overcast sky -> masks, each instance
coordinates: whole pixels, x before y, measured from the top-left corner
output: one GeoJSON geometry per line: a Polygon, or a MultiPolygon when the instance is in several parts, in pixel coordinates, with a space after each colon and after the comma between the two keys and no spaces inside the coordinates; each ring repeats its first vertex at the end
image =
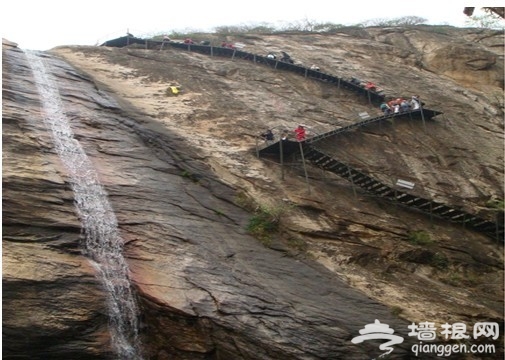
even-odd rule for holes
{"type": "MultiPolygon", "coordinates": [[[[283,25],[305,20],[347,25],[356,24],[367,20],[397,18],[407,16],[416,16],[427,19],[429,24],[444,24],[456,26],[465,26],[466,17],[463,13],[464,5],[472,5],[478,8],[484,5],[484,1],[473,1],[472,4],[453,5],[461,1],[428,0],[407,2],[395,1],[383,1],[310,0],[302,1],[268,0],[236,1],[224,0],[191,0],[169,1],[150,0],[134,1],[92,0],[80,1],[31,0],[6,0],[0,5],[2,38],[18,43],[21,48],[35,50],[46,50],[61,45],[94,45],[126,34],[127,30],[134,35],[140,37],[190,29],[197,30],[211,30],[217,26],[236,25],[248,25],[266,23],[273,25],[283,25]]],[[[499,1],[485,1],[487,6],[498,5],[499,1]]]]}

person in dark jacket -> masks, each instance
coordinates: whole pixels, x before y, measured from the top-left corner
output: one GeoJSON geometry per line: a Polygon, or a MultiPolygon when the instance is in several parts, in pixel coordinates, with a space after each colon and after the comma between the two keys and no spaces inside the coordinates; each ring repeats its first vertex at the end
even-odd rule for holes
{"type": "Polygon", "coordinates": [[[386,102],[384,102],[380,105],[380,109],[383,111],[384,115],[387,115],[391,113],[391,109],[386,102]]]}
{"type": "Polygon", "coordinates": [[[260,135],[266,142],[275,140],[274,139],[274,135],[271,129],[269,129],[264,133],[263,133],[260,135]]]}
{"type": "Polygon", "coordinates": [[[294,64],[294,62],[291,58],[290,55],[283,51],[281,51],[282,55],[283,55],[280,61],[292,64],[294,64]]]}

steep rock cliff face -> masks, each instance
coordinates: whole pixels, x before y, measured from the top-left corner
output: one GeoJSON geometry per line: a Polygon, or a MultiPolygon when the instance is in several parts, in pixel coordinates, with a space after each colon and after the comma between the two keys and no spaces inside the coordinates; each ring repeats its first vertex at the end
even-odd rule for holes
{"type": "MultiPolygon", "coordinates": [[[[133,48],[62,47],[53,50],[47,60],[61,84],[60,92],[75,134],[95,166],[117,216],[134,287],[138,292],[143,326],[141,334],[147,358],[252,358],[365,358],[378,353],[377,346],[349,342],[364,325],[379,319],[406,335],[408,321],[499,321],[503,316],[503,262],[501,246],[484,235],[390,205],[353,190],[347,182],[309,167],[309,193],[300,162],[291,163],[282,180],[279,166],[254,157],[256,135],[266,128],[291,129],[301,122],[317,133],[356,121],[358,112],[379,113],[363,98],[333,86],[244,61],[209,57],[170,48],[159,51],[133,48]],[[265,246],[245,232],[253,203],[284,209],[281,218],[282,232],[265,246]],[[432,243],[423,246],[410,243],[407,236],[416,229],[428,232],[432,243]],[[182,84],[183,95],[168,98],[166,90],[169,84],[182,84]]],[[[385,181],[400,177],[416,181],[416,190],[426,196],[488,215],[486,201],[503,197],[503,34],[444,28],[442,33],[419,29],[370,29],[330,35],[240,37],[251,53],[285,50],[303,64],[317,63],[323,71],[377,81],[391,95],[419,93],[429,108],[441,110],[445,114],[429,123],[400,122],[327,140],[321,146],[329,152],[385,181]],[[467,57],[448,57],[446,62],[441,54],[463,54],[467,57]]],[[[12,44],[4,44],[3,63],[4,225],[3,230],[4,356],[38,358],[111,358],[103,291],[80,247],[82,235],[66,173],[53,149],[51,136],[41,120],[40,105],[24,55],[12,44]]],[[[408,347],[409,339],[394,352],[401,355],[408,347]]]]}
{"type": "MultiPolygon", "coordinates": [[[[146,358],[287,358],[328,356],[359,358],[367,352],[367,347],[352,347],[348,339],[364,324],[377,315],[398,327],[407,325],[389,315],[388,308],[355,291],[324,268],[286,257],[284,253],[267,249],[244,231],[248,214],[234,204],[234,190],[219,181],[189,150],[188,145],[144,115],[131,110],[127,104],[119,105],[104,89],[97,89],[89,79],[58,59],[46,57],[46,62],[59,82],[60,93],[75,135],[95,167],[115,209],[131,270],[131,276],[139,295],[142,311],[142,336],[146,358]]],[[[5,52],[4,134],[4,303],[4,357],[9,358],[111,358],[103,290],[94,275],[95,271],[80,252],[80,224],[74,209],[67,175],[53,149],[49,129],[45,128],[29,69],[23,52],[9,46],[5,52]]]]}

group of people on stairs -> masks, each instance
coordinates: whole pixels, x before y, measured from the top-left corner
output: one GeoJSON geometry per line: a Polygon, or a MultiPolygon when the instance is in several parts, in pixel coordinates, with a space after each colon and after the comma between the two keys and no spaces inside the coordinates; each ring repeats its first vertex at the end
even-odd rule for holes
{"type": "Polygon", "coordinates": [[[420,109],[421,105],[423,105],[420,100],[419,95],[413,95],[410,100],[404,98],[400,98],[392,99],[386,102],[383,102],[380,106],[381,111],[386,115],[397,113],[408,112],[406,111],[416,110],[420,109]]]}

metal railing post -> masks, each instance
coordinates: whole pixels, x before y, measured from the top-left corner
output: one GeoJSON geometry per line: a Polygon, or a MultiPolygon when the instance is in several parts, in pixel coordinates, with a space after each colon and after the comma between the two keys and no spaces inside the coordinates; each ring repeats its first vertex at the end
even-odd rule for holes
{"type": "Polygon", "coordinates": [[[350,165],[346,165],[348,170],[349,178],[351,182],[353,193],[355,198],[357,199],[357,193],[356,191],[354,182],[351,170],[349,166],[350,165]]]}
{"type": "Polygon", "coordinates": [[[421,104],[421,100],[419,98],[419,106],[421,114],[422,121],[423,125],[424,132],[426,132],[427,131],[426,126],[425,119],[422,106],[421,104]]]}
{"type": "Polygon", "coordinates": [[[309,183],[307,170],[306,167],[304,155],[302,143],[303,142],[299,141],[300,152],[301,154],[303,167],[306,181],[307,184],[308,194],[310,194],[310,187],[309,183]]]}
{"type": "Polygon", "coordinates": [[[284,164],[283,147],[283,143],[282,134],[281,137],[279,141],[280,152],[280,156],[281,174],[281,180],[284,180],[284,164]]]}

